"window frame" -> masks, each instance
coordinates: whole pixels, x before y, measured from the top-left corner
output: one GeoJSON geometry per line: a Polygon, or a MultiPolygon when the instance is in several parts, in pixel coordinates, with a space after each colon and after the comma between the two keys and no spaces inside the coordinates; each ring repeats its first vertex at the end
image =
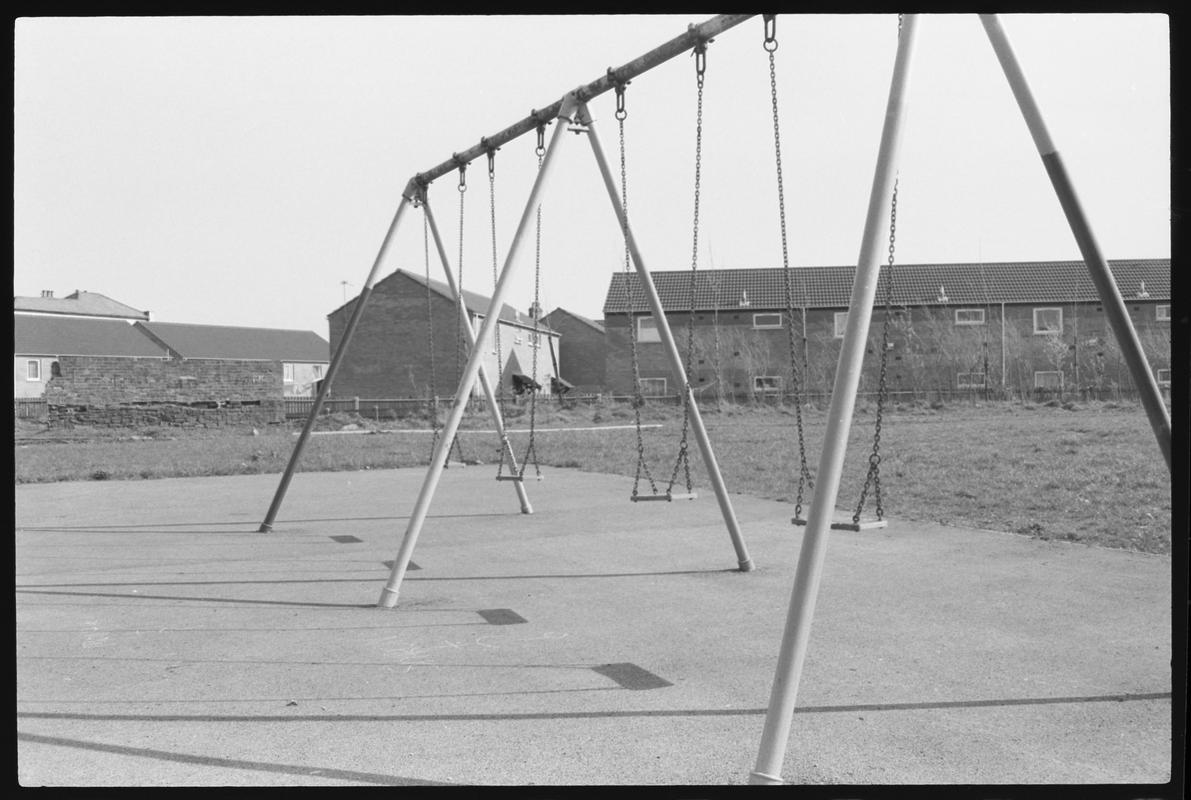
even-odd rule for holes
{"type": "Polygon", "coordinates": [[[780,394],[783,390],[783,381],[781,376],[775,375],[754,375],[752,379],[753,383],[753,392],[756,394],[780,394]],[[772,382],[776,385],[759,385],[760,381],[772,382]]]}
{"type": "Polygon", "coordinates": [[[978,326],[987,324],[987,317],[985,308],[955,308],[954,323],[957,326],[978,326]],[[979,320],[960,320],[960,314],[979,314],[979,320]]]}
{"type": "Polygon", "coordinates": [[[1065,377],[1062,370],[1034,370],[1033,389],[1053,390],[1057,389],[1061,391],[1064,387],[1065,381],[1065,377]],[[1039,386],[1039,377],[1043,375],[1058,375],[1058,386],[1039,386]]]}
{"type": "Polygon", "coordinates": [[[982,372],[956,372],[956,389],[983,389],[987,388],[987,375],[982,372]],[[970,378],[974,376],[979,378],[979,383],[971,383],[970,378]],[[963,380],[966,377],[970,379],[967,381],[963,380]]]}
{"type": "Polygon", "coordinates": [[[1171,304],[1158,304],[1156,307],[1156,320],[1160,322],[1171,322],[1171,304]],[[1165,309],[1165,316],[1163,313],[1163,309],[1165,309]]]}
{"type": "Polygon", "coordinates": [[[26,362],[26,382],[42,382],[42,376],[41,363],[39,359],[28,359],[26,362]]]}
{"type": "Polygon", "coordinates": [[[657,324],[657,321],[652,314],[645,314],[640,316],[636,317],[634,324],[636,325],[636,339],[639,344],[646,343],[661,343],[660,329],[657,324]],[[644,326],[643,323],[648,323],[648,327],[644,326]]]}
{"type": "Polygon", "coordinates": [[[1169,387],[1171,384],[1171,368],[1157,368],[1155,371],[1155,375],[1156,381],[1160,387],[1169,387]],[[1163,376],[1165,373],[1165,379],[1163,376]]]}
{"type": "Polygon", "coordinates": [[[1062,307],[1036,307],[1032,309],[1033,327],[1033,333],[1036,335],[1061,335],[1063,331],[1063,311],[1062,307]],[[1048,328],[1040,329],[1039,324],[1039,316],[1040,312],[1053,312],[1058,314],[1058,325],[1057,329],[1048,328]]]}
{"type": "Polygon", "coordinates": [[[283,384],[292,384],[296,382],[295,372],[296,373],[294,362],[283,362],[283,384]]]}
{"type": "Polygon", "coordinates": [[[644,377],[639,379],[640,386],[639,387],[641,395],[647,397],[658,397],[667,395],[668,382],[666,377],[644,377]],[[661,388],[661,392],[652,392],[646,390],[647,385],[655,385],[660,382],[661,388]]]}
{"type": "Polygon", "coordinates": [[[752,328],[756,330],[779,329],[783,328],[783,314],[780,312],[759,312],[752,315],[752,328]],[[765,317],[776,318],[776,324],[763,324],[758,322],[759,317],[765,317]]]}
{"type": "Polygon", "coordinates": [[[843,338],[846,330],[849,311],[838,312],[834,312],[833,323],[833,328],[834,338],[843,338]]]}

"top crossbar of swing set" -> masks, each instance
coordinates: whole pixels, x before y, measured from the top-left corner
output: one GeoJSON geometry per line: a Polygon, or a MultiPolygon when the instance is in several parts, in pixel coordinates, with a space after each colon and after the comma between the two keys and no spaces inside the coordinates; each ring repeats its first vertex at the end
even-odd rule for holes
{"type": "MultiPolygon", "coordinates": [[[[584,103],[619,86],[627,84],[634,78],[673,58],[710,41],[717,35],[734,27],[758,15],[752,14],[720,15],[699,24],[691,24],[686,32],[616,69],[609,68],[605,75],[570,92],[578,102],[584,103]]],[[[563,107],[564,97],[541,109],[532,109],[530,115],[491,136],[482,138],[479,144],[461,152],[427,171],[418,173],[407,184],[404,195],[408,199],[417,199],[431,182],[464,166],[527,133],[537,130],[557,118],[563,107]]]]}

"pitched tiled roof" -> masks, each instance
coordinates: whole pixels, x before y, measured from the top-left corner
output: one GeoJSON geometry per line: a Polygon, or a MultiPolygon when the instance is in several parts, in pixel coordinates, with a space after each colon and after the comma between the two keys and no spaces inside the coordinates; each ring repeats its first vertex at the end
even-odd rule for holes
{"type": "Polygon", "coordinates": [[[183,358],[258,360],[311,363],[329,363],[329,344],[312,331],[154,322],[139,322],[135,326],[144,330],[183,358]]]}
{"type": "MultiPolygon", "coordinates": [[[[431,290],[454,303],[454,295],[446,283],[431,279],[399,268],[396,272],[377,284],[377,286],[399,275],[412,280],[424,289],[428,284],[431,290]]],[[[465,307],[472,313],[482,316],[486,315],[492,298],[464,288],[463,293],[465,307]]],[[[532,329],[535,325],[532,317],[517,310],[506,303],[502,308],[499,319],[504,322],[532,329]]],[[[539,322],[538,327],[539,332],[550,334],[555,333],[545,322],[539,322]]]]}
{"type": "Polygon", "coordinates": [[[576,313],[560,307],[545,316],[543,320],[548,320],[556,315],[566,315],[576,320],[593,328],[601,334],[605,332],[605,328],[602,322],[594,321],[576,313]]]}
{"type": "Polygon", "coordinates": [[[14,318],[14,354],[20,356],[61,356],[168,357],[167,350],[154,342],[126,321],[16,314],[14,318]]]}
{"type": "Polygon", "coordinates": [[[77,291],[64,298],[40,297],[14,297],[14,311],[35,312],[40,313],[145,320],[149,320],[149,312],[138,310],[113,300],[101,294],[83,291],[77,291]]]}
{"type": "MultiPolygon", "coordinates": [[[[894,264],[892,303],[906,306],[958,304],[1095,302],[1099,298],[1083,261],[1043,261],[1035,262],[931,264],[894,264]]],[[[786,304],[784,273],[781,268],[751,268],[747,269],[701,269],[696,272],[695,308],[698,312],[731,308],[782,309],[786,304]]],[[[792,293],[795,307],[847,308],[855,272],[855,266],[809,266],[791,270],[792,293]]],[[[1144,289],[1150,299],[1170,299],[1170,259],[1112,260],[1109,265],[1123,298],[1133,299],[1144,289]]],[[[688,309],[691,270],[651,272],[663,307],[669,312],[688,309]]],[[[629,311],[628,274],[614,272],[604,305],[605,314],[629,311]]],[[[633,273],[633,311],[648,311],[647,300],[633,273]]],[[[876,304],[884,304],[886,269],[883,264],[876,295],[876,304]]]]}

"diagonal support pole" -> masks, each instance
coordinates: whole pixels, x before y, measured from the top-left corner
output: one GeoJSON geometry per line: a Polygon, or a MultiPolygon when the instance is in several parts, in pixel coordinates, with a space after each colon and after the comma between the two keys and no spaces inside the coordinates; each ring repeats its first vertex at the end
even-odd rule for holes
{"type": "Polygon", "coordinates": [[[264,520],[260,525],[259,532],[270,532],[274,523],[316,419],[319,414],[369,298],[381,265],[384,261],[403,214],[411,199],[404,193],[399,204],[361,291],[355,302],[354,308],[305,423],[296,443],[264,520]]]}
{"type": "Polygon", "coordinates": [[[1171,421],[1154,375],[1149,367],[1135,329],[1111,271],[1099,247],[1059,153],[1053,142],[1021,68],[997,16],[982,13],[980,20],[999,61],[1043,163],[1099,295],[1107,318],[1120,346],[1167,467],[1171,470],[1171,421]]]}
{"type": "Polygon", "coordinates": [[[399,590],[443,470],[451,441],[457,432],[468,398],[478,375],[484,352],[493,336],[517,261],[518,251],[537,209],[543,188],[553,171],[554,157],[565,126],[574,110],[575,98],[570,93],[561,104],[556,126],[531,189],[524,211],[511,243],[485,318],[465,365],[456,396],[414,507],[389,579],[378,600],[378,607],[391,608],[397,604],[399,590]]]}
{"type": "Polygon", "coordinates": [[[809,512],[798,561],[756,765],[750,775],[749,784],[779,784],[782,765],[787,744],[823,566],[831,518],[837,497],[879,276],[879,260],[884,220],[888,218],[892,192],[917,17],[909,14],[902,20],[885,118],[859,258],[850,300],[848,317],[833,388],[817,478],[818,484],[809,512]]]}
{"type": "MultiPolygon", "coordinates": [[[[459,313],[469,350],[474,350],[476,346],[476,337],[465,307],[460,301],[460,296],[441,237],[428,200],[423,188],[420,200],[434,241],[447,282],[459,313]]],[[[501,442],[501,447],[506,450],[513,470],[517,470],[516,458],[508,438],[499,406],[485,369],[481,366],[478,372],[478,378],[493,417],[494,427],[501,442]]],[[[523,514],[532,514],[533,510],[522,482],[513,482],[523,514]]]]}
{"type": "MultiPolygon", "coordinates": [[[[576,121],[586,128],[590,144],[610,199],[626,239],[632,260],[643,285],[666,353],[675,372],[683,378],[684,389],[689,395],[692,391],[682,358],[677,347],[651,276],[641,255],[627,219],[622,208],[614,179],[586,105],[581,105],[576,121]]],[[[749,572],[755,568],[749,555],[730,499],[695,399],[689,396],[690,421],[737,557],[740,571],[749,572]]]]}

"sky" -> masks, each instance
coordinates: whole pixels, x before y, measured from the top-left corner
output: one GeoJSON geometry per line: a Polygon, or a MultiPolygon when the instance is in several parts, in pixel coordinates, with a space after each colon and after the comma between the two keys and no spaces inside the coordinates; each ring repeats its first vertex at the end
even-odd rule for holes
{"type": "MultiPolygon", "coordinates": [[[[682,33],[710,14],[633,16],[49,17],[16,19],[14,34],[14,296],[94,291],[170,322],[312,330],[327,337],[327,314],[361,291],[409,179],[682,33]]],[[[973,15],[926,15],[918,25],[900,153],[896,257],[899,263],[1074,260],[1081,256],[982,27],[973,15]]],[[[1002,16],[1001,20],[1107,259],[1170,257],[1169,29],[1164,14],[1002,16]]],[[[775,56],[790,266],[856,264],[896,49],[897,15],[779,15],[775,56]]],[[[717,37],[708,47],[704,88],[697,268],[782,267],[769,67],[759,15],[717,37]]],[[[696,107],[695,60],[683,54],[633,80],[626,91],[625,133],[630,223],[648,269],[692,268],[696,107]]],[[[565,136],[542,200],[540,303],[598,319],[612,273],[623,269],[623,240],[589,146],[579,134],[565,136]]],[[[461,193],[463,202],[463,286],[490,295],[493,273],[487,162],[482,157],[468,169],[466,193],[453,172],[432,183],[429,196],[454,271],[458,268],[461,193]]],[[[532,133],[503,146],[495,158],[497,264],[502,268],[537,168],[532,133]]],[[[399,268],[424,274],[422,214],[405,213],[378,273],[380,279],[399,268]]],[[[509,303],[525,311],[535,298],[533,236],[511,263],[509,303]]],[[[615,168],[618,156],[612,92],[589,103],[600,140],[615,168]]],[[[443,267],[434,257],[430,276],[441,280],[443,267]]]]}

